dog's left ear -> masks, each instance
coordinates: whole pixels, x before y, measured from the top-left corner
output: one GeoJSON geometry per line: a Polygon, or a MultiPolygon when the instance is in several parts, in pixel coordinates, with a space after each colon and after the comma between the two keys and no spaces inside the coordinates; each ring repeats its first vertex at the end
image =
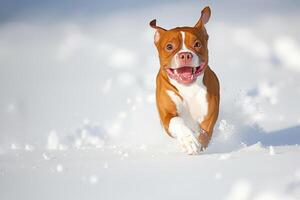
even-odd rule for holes
{"type": "Polygon", "coordinates": [[[206,24],[209,20],[211,15],[211,11],[209,7],[208,6],[204,8],[201,13],[201,16],[199,20],[195,26],[196,27],[201,27],[201,26],[206,24]]]}
{"type": "Polygon", "coordinates": [[[154,40],[155,44],[157,44],[162,35],[163,34],[167,31],[165,29],[160,27],[156,25],[156,19],[152,20],[149,24],[152,28],[156,29],[155,36],[154,35],[154,40]]]}

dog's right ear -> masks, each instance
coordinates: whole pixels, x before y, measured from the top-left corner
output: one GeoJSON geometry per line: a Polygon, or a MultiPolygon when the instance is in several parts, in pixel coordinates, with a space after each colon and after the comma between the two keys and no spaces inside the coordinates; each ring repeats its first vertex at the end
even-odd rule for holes
{"type": "Polygon", "coordinates": [[[160,27],[156,25],[156,19],[152,20],[149,24],[152,28],[156,29],[155,36],[154,35],[154,40],[155,44],[157,44],[161,37],[164,32],[166,32],[166,31],[165,29],[160,27]]]}
{"type": "Polygon", "coordinates": [[[201,12],[201,16],[199,20],[195,26],[196,27],[201,27],[205,25],[209,20],[211,15],[211,13],[210,6],[209,8],[208,6],[204,8],[201,12]]]}

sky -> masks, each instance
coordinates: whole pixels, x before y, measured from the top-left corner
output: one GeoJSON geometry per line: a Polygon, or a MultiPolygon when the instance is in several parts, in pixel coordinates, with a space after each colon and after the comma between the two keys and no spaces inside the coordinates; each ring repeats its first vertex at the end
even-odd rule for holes
{"type": "MultiPolygon", "coordinates": [[[[64,17],[68,15],[73,17],[75,16],[82,18],[99,15],[107,15],[113,12],[121,12],[125,10],[135,10],[170,4],[170,1],[164,0],[143,1],[133,0],[129,1],[121,0],[108,1],[98,0],[92,0],[88,2],[80,0],[66,0],[62,1],[58,0],[46,0],[42,1],[34,0],[30,0],[25,2],[21,0],[1,0],[0,17],[1,22],[5,22],[26,17],[32,17],[37,16],[41,19],[64,17]]],[[[241,1],[222,1],[218,2],[214,1],[196,1],[197,4],[201,5],[207,4],[212,5],[217,9],[227,10],[230,12],[221,12],[217,14],[221,16],[228,15],[239,18],[246,18],[246,15],[251,18],[251,12],[254,17],[258,14],[269,13],[275,13],[284,14],[288,12],[295,13],[298,11],[300,3],[296,0],[288,0],[283,3],[279,0],[249,1],[243,0],[241,1]]],[[[190,4],[194,1],[184,1],[176,0],[171,2],[174,4],[179,3],[190,4]]]]}

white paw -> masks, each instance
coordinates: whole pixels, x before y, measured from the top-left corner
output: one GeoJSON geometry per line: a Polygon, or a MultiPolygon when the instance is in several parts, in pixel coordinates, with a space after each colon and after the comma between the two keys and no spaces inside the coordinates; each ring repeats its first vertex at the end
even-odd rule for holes
{"type": "Polygon", "coordinates": [[[183,137],[179,137],[178,140],[181,147],[183,151],[189,154],[190,155],[196,155],[200,153],[201,151],[201,145],[197,139],[193,134],[191,134],[183,137]]]}
{"type": "Polygon", "coordinates": [[[200,153],[201,149],[201,145],[197,138],[194,134],[193,131],[186,126],[183,119],[180,117],[173,117],[170,121],[169,126],[169,130],[172,135],[177,138],[178,141],[184,152],[186,152],[191,155],[195,155],[200,153]]]}

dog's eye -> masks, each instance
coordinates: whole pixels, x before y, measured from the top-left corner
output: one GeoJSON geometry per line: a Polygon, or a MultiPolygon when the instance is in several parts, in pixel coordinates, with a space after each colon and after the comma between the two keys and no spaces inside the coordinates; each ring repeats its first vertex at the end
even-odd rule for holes
{"type": "Polygon", "coordinates": [[[194,45],[194,48],[201,48],[202,45],[201,44],[199,41],[196,41],[194,45]]]}
{"type": "Polygon", "coordinates": [[[173,48],[173,44],[170,43],[166,45],[166,50],[169,51],[173,50],[174,46],[173,48]]]}

